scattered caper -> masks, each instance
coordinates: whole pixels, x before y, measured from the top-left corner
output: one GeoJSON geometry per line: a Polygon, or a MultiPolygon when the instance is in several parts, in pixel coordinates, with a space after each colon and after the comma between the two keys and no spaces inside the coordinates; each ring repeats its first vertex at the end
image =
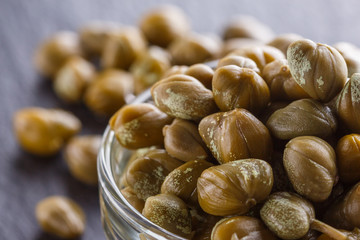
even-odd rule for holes
{"type": "Polygon", "coordinates": [[[101,135],[88,135],[86,136],[80,136],[72,138],[67,145],[64,152],[64,157],[67,163],[71,173],[74,177],[81,181],[85,183],[94,185],[98,183],[97,172],[97,155],[99,151],[101,143],[101,135]]]}
{"type": "Polygon", "coordinates": [[[76,56],[68,59],[65,63],[59,70],[56,75],[53,86],[54,90],[58,97],[67,102],[73,103],[76,102],[80,102],[87,87],[94,78],[95,76],[95,69],[91,63],[80,57],[76,56]]]}
{"type": "Polygon", "coordinates": [[[35,53],[34,62],[36,68],[39,72],[47,77],[51,77],[55,76],[58,71],[66,61],[69,58],[81,54],[81,50],[78,37],[76,33],[68,31],[63,31],[55,34],[43,42],[38,48],[35,53]]]}
{"type": "Polygon", "coordinates": [[[85,226],[85,215],[83,211],[79,205],[70,199],[64,197],[58,196],[53,196],[44,199],[39,202],[36,207],[36,217],[38,222],[44,231],[66,239],[74,238],[80,236],[84,232],[85,226]]]}
{"type": "Polygon", "coordinates": [[[57,153],[67,140],[81,130],[81,122],[76,116],[66,111],[58,109],[48,109],[36,107],[32,108],[27,108],[19,110],[15,113],[13,121],[14,131],[16,137],[21,146],[27,151],[33,154],[43,156],[53,155],[53,154],[57,153]]]}

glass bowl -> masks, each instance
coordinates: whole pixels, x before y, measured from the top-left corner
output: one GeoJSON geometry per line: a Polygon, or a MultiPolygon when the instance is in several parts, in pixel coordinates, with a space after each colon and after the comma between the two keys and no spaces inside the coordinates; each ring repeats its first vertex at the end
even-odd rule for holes
{"type": "MultiPolygon", "coordinates": [[[[117,141],[113,131],[112,131],[108,125],[104,133],[101,148],[98,157],[99,194],[100,198],[101,218],[106,238],[110,240],[131,240],[135,239],[148,240],[186,240],[184,238],[177,236],[167,231],[147,220],[144,216],[131,206],[121,193],[118,187],[118,183],[131,154],[131,151],[124,148],[117,141]]],[[[138,96],[132,103],[138,103],[147,102],[151,100],[150,90],[147,90],[138,96]]]]}

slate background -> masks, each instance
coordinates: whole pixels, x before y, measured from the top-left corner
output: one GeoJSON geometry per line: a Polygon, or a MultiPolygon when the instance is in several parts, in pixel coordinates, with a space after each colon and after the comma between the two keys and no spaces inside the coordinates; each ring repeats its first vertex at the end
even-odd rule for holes
{"type": "Polygon", "coordinates": [[[273,28],[276,33],[294,32],[316,41],[330,44],[346,40],[360,46],[360,2],[356,0],[315,0],[290,1],[284,0],[269,1],[243,0],[185,0],[181,1],[149,0],[46,0],[0,0],[0,194],[0,240],[48,240],[57,239],[41,232],[34,217],[34,208],[37,202],[48,195],[58,194],[71,197],[85,209],[87,215],[88,223],[85,234],[80,238],[86,240],[105,239],[101,228],[97,188],[86,186],[71,177],[60,155],[43,159],[29,155],[21,150],[14,140],[11,128],[11,119],[14,112],[18,109],[31,106],[58,107],[73,111],[84,123],[83,133],[102,133],[106,125],[106,119],[95,118],[82,106],[67,106],[57,99],[52,90],[50,82],[43,79],[33,70],[32,59],[34,48],[46,37],[59,30],[75,30],[88,21],[97,19],[118,21],[124,24],[136,24],[141,14],[150,8],[162,3],[173,3],[183,8],[190,17],[194,31],[221,33],[221,28],[230,17],[240,13],[253,15],[273,28]]]}

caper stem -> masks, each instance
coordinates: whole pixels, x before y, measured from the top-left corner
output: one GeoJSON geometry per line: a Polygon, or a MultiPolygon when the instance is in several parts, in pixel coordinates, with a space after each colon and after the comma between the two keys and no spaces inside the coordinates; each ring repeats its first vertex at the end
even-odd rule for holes
{"type": "Polygon", "coordinates": [[[315,219],[316,220],[313,220],[311,224],[311,228],[318,231],[323,233],[327,235],[335,240],[346,240],[348,239],[347,236],[338,230],[320,221],[315,219]]]}

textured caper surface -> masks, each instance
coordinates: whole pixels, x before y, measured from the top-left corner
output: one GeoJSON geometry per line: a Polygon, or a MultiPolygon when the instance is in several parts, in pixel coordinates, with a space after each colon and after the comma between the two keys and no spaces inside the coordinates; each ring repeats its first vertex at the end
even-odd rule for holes
{"type": "Polygon", "coordinates": [[[98,183],[97,172],[97,155],[99,151],[101,144],[101,135],[85,135],[72,138],[67,145],[64,152],[64,157],[68,165],[70,171],[74,177],[81,181],[85,183],[94,185],[98,183]]]}
{"type": "Polygon", "coordinates": [[[340,94],[337,99],[337,112],[340,118],[353,133],[360,133],[360,73],[354,73],[351,77],[342,90],[340,94]]]}
{"type": "Polygon", "coordinates": [[[164,144],[165,148],[170,155],[183,161],[197,160],[204,160],[210,157],[206,145],[203,141],[198,131],[198,126],[194,123],[190,121],[186,120],[179,119],[175,119],[171,125],[164,126],[163,130],[164,140],[164,144]]]}
{"type": "Polygon", "coordinates": [[[79,119],[72,114],[66,111],[58,109],[48,109],[36,107],[32,108],[26,108],[19,110],[14,114],[13,125],[15,135],[20,145],[27,151],[33,154],[43,156],[53,155],[60,150],[60,149],[67,140],[81,130],[81,123],[79,119]]]}
{"type": "Polygon", "coordinates": [[[131,163],[124,174],[126,175],[126,182],[134,191],[136,195],[139,199],[145,200],[149,197],[160,193],[161,186],[166,176],[173,170],[183,164],[183,162],[168,155],[166,151],[162,149],[155,149],[149,151],[143,156],[138,158],[131,163]]]}
{"type": "Polygon", "coordinates": [[[129,186],[122,189],[121,190],[122,195],[123,195],[126,199],[135,209],[141,213],[144,207],[145,203],[146,202],[142,199],[138,198],[135,191],[130,187],[129,186]]]}
{"type": "Polygon", "coordinates": [[[159,226],[171,232],[183,237],[189,237],[191,233],[192,229],[191,222],[191,217],[186,204],[179,198],[174,195],[170,194],[158,194],[147,199],[142,214],[147,218],[159,226]]]}
{"type": "Polygon", "coordinates": [[[355,183],[360,181],[360,171],[354,171],[354,169],[360,169],[360,134],[350,134],[342,137],[338,142],[336,148],[337,159],[337,163],[340,179],[345,182],[350,183],[355,183]]]}
{"type": "Polygon", "coordinates": [[[317,137],[311,136],[303,136],[301,137],[297,137],[289,141],[286,146],[284,152],[283,161],[284,167],[295,191],[301,195],[315,202],[320,202],[326,200],[330,195],[333,187],[335,183],[335,179],[337,174],[336,161],[336,155],[334,149],[325,141],[317,137]]]}
{"type": "Polygon", "coordinates": [[[337,120],[334,114],[330,108],[312,99],[301,99],[291,103],[287,106],[274,112],[269,118],[266,124],[272,135],[279,139],[288,140],[300,136],[310,136],[327,137],[335,133],[337,126],[337,120]]]}
{"type": "Polygon", "coordinates": [[[325,215],[324,220],[331,225],[340,229],[353,230],[354,227],[360,228],[360,217],[359,219],[360,211],[360,182],[353,186],[347,194],[332,205],[328,210],[325,215]],[[338,220],[341,219],[341,221],[338,220]]]}
{"type": "Polygon", "coordinates": [[[121,145],[127,148],[133,149],[153,146],[154,145],[162,145],[164,138],[162,134],[162,130],[165,125],[171,123],[172,118],[167,115],[151,104],[145,103],[139,104],[131,104],[123,107],[113,115],[109,122],[110,127],[115,133],[116,137],[121,145]]]}
{"type": "Polygon", "coordinates": [[[203,171],[197,183],[198,198],[200,206],[204,211],[213,215],[224,216],[235,214],[243,214],[247,212],[258,203],[264,201],[270,193],[273,185],[273,175],[271,166],[265,161],[257,159],[243,159],[208,168],[203,171]]]}
{"type": "Polygon", "coordinates": [[[307,39],[294,41],[289,47],[287,51],[287,57],[291,73],[294,78],[297,82],[312,98],[325,102],[329,101],[340,92],[346,81],[348,72],[345,60],[338,51],[334,48],[324,44],[316,43],[307,39]]]}
{"type": "Polygon", "coordinates": [[[236,160],[250,158],[257,158],[266,160],[270,160],[272,149],[272,142],[270,134],[266,127],[254,116],[248,111],[244,109],[235,109],[228,112],[221,112],[210,115],[202,119],[199,125],[199,131],[201,136],[214,156],[220,164],[236,160]]]}
{"type": "Polygon", "coordinates": [[[197,200],[197,181],[200,176],[204,170],[214,165],[209,162],[202,160],[193,160],[183,164],[172,171],[167,175],[161,187],[161,193],[170,193],[175,195],[182,199],[185,203],[192,204],[196,204],[197,200]]]}
{"type": "Polygon", "coordinates": [[[314,209],[310,203],[295,194],[286,192],[278,192],[271,195],[262,207],[260,212],[261,218],[268,228],[279,237],[283,239],[297,239],[303,237],[309,230],[311,222],[315,217],[314,209]]]}
{"type": "Polygon", "coordinates": [[[304,98],[309,98],[309,95],[304,91],[302,87],[299,86],[292,76],[286,59],[279,59],[271,62],[264,67],[262,75],[263,78],[269,86],[272,100],[284,100],[282,101],[296,100],[304,98]]]}
{"type": "Polygon", "coordinates": [[[214,100],[221,111],[227,111],[232,110],[235,108],[243,108],[248,110],[254,114],[260,113],[268,104],[270,100],[270,92],[267,84],[256,72],[251,69],[239,67],[235,65],[229,65],[218,68],[215,72],[212,83],[212,88],[214,95],[214,100]]]}
{"type": "Polygon", "coordinates": [[[217,65],[217,69],[218,68],[229,65],[235,65],[242,68],[247,68],[251,69],[257,73],[260,74],[260,71],[255,62],[249,58],[243,57],[241,56],[231,55],[220,59],[217,65]]]}
{"type": "Polygon", "coordinates": [[[211,240],[228,240],[239,239],[260,240],[275,240],[276,238],[266,227],[262,222],[262,221],[258,219],[253,217],[243,216],[237,216],[235,217],[225,218],[219,221],[213,228],[212,233],[211,240]]]}
{"type": "Polygon", "coordinates": [[[76,203],[70,199],[64,197],[58,196],[52,196],[42,200],[37,204],[36,209],[36,217],[39,224],[43,230],[49,233],[53,234],[62,238],[66,238],[68,239],[77,237],[81,235],[84,231],[86,218],[84,213],[80,206],[76,203]]]}
{"type": "Polygon", "coordinates": [[[212,92],[208,89],[199,81],[193,77],[182,74],[177,74],[161,80],[151,87],[151,94],[157,107],[162,111],[173,117],[189,120],[198,120],[218,110],[214,100],[212,92]]]}

